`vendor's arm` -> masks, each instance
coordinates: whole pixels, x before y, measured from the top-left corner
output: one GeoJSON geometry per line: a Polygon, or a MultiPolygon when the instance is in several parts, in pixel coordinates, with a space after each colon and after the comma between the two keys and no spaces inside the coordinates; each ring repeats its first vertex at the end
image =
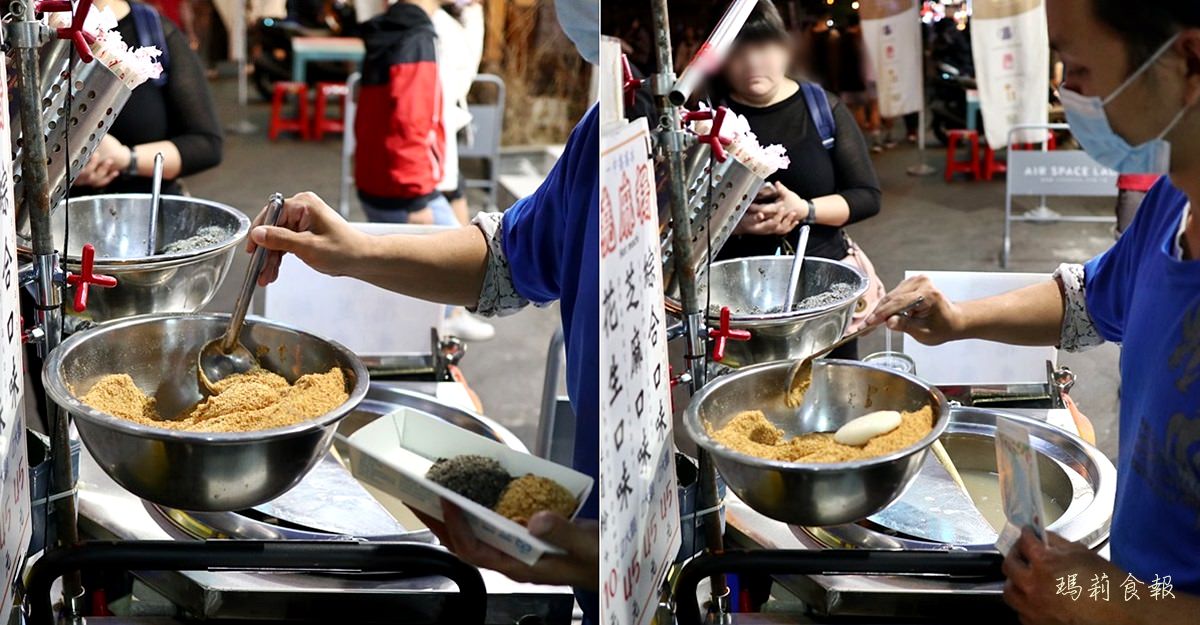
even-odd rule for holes
{"type": "Polygon", "coordinates": [[[886,321],[890,328],[906,332],[922,343],[933,345],[961,339],[982,339],[1020,345],[1058,345],[1062,336],[1065,302],[1061,277],[996,296],[964,302],[953,302],[937,289],[928,277],[921,275],[906,280],[879,302],[868,323],[874,324],[886,321]],[[908,318],[897,316],[900,310],[920,298],[925,299],[908,318]]]}
{"type": "Polygon", "coordinates": [[[1095,553],[1082,544],[1070,542],[1052,533],[1048,533],[1048,544],[1042,543],[1030,530],[1026,530],[1005,559],[1002,569],[1007,579],[1004,590],[1004,599],[1019,615],[1023,625],[1181,625],[1195,622],[1195,615],[1200,613],[1200,597],[1172,590],[1172,597],[1153,598],[1148,585],[1154,580],[1140,580],[1136,586],[1137,598],[1126,597],[1125,585],[1128,573],[1095,553]],[[1094,580],[1100,580],[1107,575],[1108,589],[1107,602],[1100,593],[1095,599],[1089,594],[1094,580]],[[1075,576],[1076,595],[1065,582],[1071,574],[1075,576]]]}
{"type": "Polygon", "coordinates": [[[263,287],[276,279],[283,253],[292,253],[321,273],[353,277],[392,291],[419,298],[454,305],[473,306],[477,304],[488,263],[488,244],[482,229],[472,226],[426,235],[399,235],[371,236],[353,227],[314,193],[301,193],[285,201],[279,227],[262,226],[262,213],[255,221],[247,248],[249,252],[261,245],[272,251],[258,281],[263,287]]]}

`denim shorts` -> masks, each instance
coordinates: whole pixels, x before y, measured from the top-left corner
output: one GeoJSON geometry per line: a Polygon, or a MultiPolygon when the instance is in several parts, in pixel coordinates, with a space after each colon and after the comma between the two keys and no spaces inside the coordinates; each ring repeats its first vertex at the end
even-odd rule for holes
{"type": "MultiPolygon", "coordinates": [[[[389,209],[383,209],[372,205],[360,198],[360,202],[369,222],[381,223],[408,223],[409,211],[389,209]]],[[[425,206],[433,211],[433,225],[460,225],[448,200],[443,195],[438,194],[425,206]]]]}

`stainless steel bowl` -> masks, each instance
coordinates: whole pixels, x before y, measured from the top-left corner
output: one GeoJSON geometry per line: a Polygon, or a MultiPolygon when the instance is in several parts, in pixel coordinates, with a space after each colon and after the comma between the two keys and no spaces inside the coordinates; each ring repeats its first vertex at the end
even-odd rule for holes
{"type": "Polygon", "coordinates": [[[192,511],[223,511],[245,509],[272,500],[298,483],[330,447],[338,422],[361,402],[369,386],[368,372],[356,356],[341,345],[286,326],[262,320],[247,319],[240,338],[266,368],[292,380],[305,373],[324,372],[337,365],[346,373],[349,399],[333,412],[303,423],[287,427],[244,433],[195,433],[147,427],[104,414],[79,402],[74,392],[86,393],[99,378],[110,373],[129,373],[140,388],[156,396],[177,395],[194,402],[201,399],[196,376],[196,354],[202,345],[226,330],[229,315],[148,315],[110,322],[72,336],[52,352],[44,366],[43,380],[50,397],[73,415],[82,440],[99,465],[120,485],[142,498],[165,506],[192,511]]]}
{"type": "Polygon", "coordinates": [[[832,344],[842,337],[849,325],[857,304],[869,285],[867,277],[856,268],[841,262],[812,257],[805,257],[796,302],[826,292],[837,282],[851,285],[852,296],[841,302],[787,313],[782,312],[792,263],[792,256],[770,256],[733,259],[714,263],[709,270],[709,278],[701,277],[697,283],[697,296],[702,306],[710,299],[709,324],[718,324],[721,307],[728,306],[731,310],[731,328],[750,330],[751,338],[747,342],[731,341],[727,343],[725,359],[720,364],[735,368],[774,361],[804,358],[832,344]]]}
{"type": "Polygon", "coordinates": [[[189,313],[198,311],[212,299],[228,271],[237,246],[247,234],[251,222],[242,211],[223,204],[200,199],[176,196],[162,196],[155,249],[160,250],[171,243],[188,238],[205,226],[218,226],[229,232],[229,238],[206,248],[170,254],[147,255],[150,197],[147,193],[71,198],[67,210],[56,209],[51,218],[57,250],[64,249],[63,234],[70,228],[63,263],[68,271],[78,272],[83,245],[90,242],[96,249],[95,272],[115,276],[119,284],[112,289],[91,288],[86,315],[99,322],[151,313],[189,313]]]}
{"type": "Polygon", "coordinates": [[[949,420],[948,404],[940,391],[911,376],[854,361],[818,360],[813,366],[813,383],[802,410],[787,408],[784,399],[785,381],[790,362],[777,362],[746,368],[711,382],[695,396],[683,414],[684,427],[695,442],[710,453],[730,489],[748,505],[763,514],[787,523],[810,526],[837,525],[863,519],[883,509],[902,494],[924,461],[928,446],[942,434],[949,420]],[[852,419],[874,410],[914,410],[930,405],[936,418],[931,432],[916,444],[882,457],[842,463],[796,463],[768,460],[742,454],[717,443],[708,435],[705,424],[718,429],[743,410],[761,410],[769,420],[790,434],[817,431],[832,431],[852,419]]]}

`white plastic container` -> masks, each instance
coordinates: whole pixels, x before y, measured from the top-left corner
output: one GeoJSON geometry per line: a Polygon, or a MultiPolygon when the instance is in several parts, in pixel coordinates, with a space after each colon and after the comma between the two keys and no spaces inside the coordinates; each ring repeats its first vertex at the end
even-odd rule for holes
{"type": "Polygon", "coordinates": [[[557,481],[576,497],[576,515],[592,490],[594,481],[591,477],[552,462],[521,452],[463,429],[423,412],[409,408],[402,408],[361,428],[348,438],[352,473],[359,480],[398,498],[409,507],[442,521],[442,501],[447,500],[462,509],[476,538],[531,566],[545,553],[561,554],[563,551],[533,536],[527,528],[426,478],[425,474],[436,459],[471,454],[494,458],[515,478],[530,473],[557,481]]]}

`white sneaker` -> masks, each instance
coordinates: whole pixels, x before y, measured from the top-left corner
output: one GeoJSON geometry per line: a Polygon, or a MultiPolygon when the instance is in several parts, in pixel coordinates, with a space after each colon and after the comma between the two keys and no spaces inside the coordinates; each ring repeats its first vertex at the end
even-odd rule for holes
{"type": "Polygon", "coordinates": [[[469,341],[485,341],[494,338],[495,334],[494,326],[465,311],[460,311],[444,320],[443,328],[445,333],[469,341]]]}

